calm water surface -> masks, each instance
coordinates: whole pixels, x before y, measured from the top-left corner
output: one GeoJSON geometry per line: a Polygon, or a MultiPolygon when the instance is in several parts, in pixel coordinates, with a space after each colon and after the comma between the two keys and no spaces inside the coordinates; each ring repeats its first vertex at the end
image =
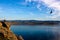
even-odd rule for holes
{"type": "Polygon", "coordinates": [[[10,29],[12,30],[10,31],[12,31],[17,35],[19,36],[20,34],[24,39],[25,40],[58,40],[58,36],[60,33],[60,26],[56,25],[12,25],[10,29]]]}

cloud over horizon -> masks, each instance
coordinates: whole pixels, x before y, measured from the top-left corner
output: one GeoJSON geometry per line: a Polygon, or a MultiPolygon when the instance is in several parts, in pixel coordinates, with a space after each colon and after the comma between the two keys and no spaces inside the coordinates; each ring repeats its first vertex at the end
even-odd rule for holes
{"type": "Polygon", "coordinates": [[[60,0],[0,0],[0,18],[6,17],[4,18],[8,19],[10,19],[8,18],[12,19],[17,20],[15,19],[20,20],[60,20],[60,0]],[[52,9],[52,13],[50,15],[50,13],[52,9]],[[10,17],[10,16],[11,16],[12,17],[10,17]]]}

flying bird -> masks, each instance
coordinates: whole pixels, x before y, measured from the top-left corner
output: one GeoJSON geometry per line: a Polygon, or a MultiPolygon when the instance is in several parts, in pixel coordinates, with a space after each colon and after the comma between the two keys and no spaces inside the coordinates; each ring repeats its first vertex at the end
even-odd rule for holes
{"type": "Polygon", "coordinates": [[[53,13],[51,9],[50,14],[52,14],[53,13]]]}

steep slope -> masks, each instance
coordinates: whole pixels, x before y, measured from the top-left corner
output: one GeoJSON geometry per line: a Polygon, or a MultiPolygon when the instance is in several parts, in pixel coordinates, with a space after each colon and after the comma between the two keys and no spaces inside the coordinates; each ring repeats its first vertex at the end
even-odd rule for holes
{"type": "Polygon", "coordinates": [[[23,40],[23,38],[21,37],[17,37],[14,33],[10,31],[9,26],[10,28],[10,24],[7,22],[8,23],[3,22],[0,22],[0,40],[23,40]]]}

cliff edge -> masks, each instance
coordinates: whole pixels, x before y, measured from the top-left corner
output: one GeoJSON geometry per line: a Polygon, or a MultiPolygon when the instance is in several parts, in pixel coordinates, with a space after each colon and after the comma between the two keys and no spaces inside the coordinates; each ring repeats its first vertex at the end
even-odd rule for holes
{"type": "Polygon", "coordinates": [[[25,40],[21,37],[22,36],[18,37],[12,32],[11,32],[9,28],[10,28],[10,24],[7,22],[0,22],[0,40],[25,40]]]}

